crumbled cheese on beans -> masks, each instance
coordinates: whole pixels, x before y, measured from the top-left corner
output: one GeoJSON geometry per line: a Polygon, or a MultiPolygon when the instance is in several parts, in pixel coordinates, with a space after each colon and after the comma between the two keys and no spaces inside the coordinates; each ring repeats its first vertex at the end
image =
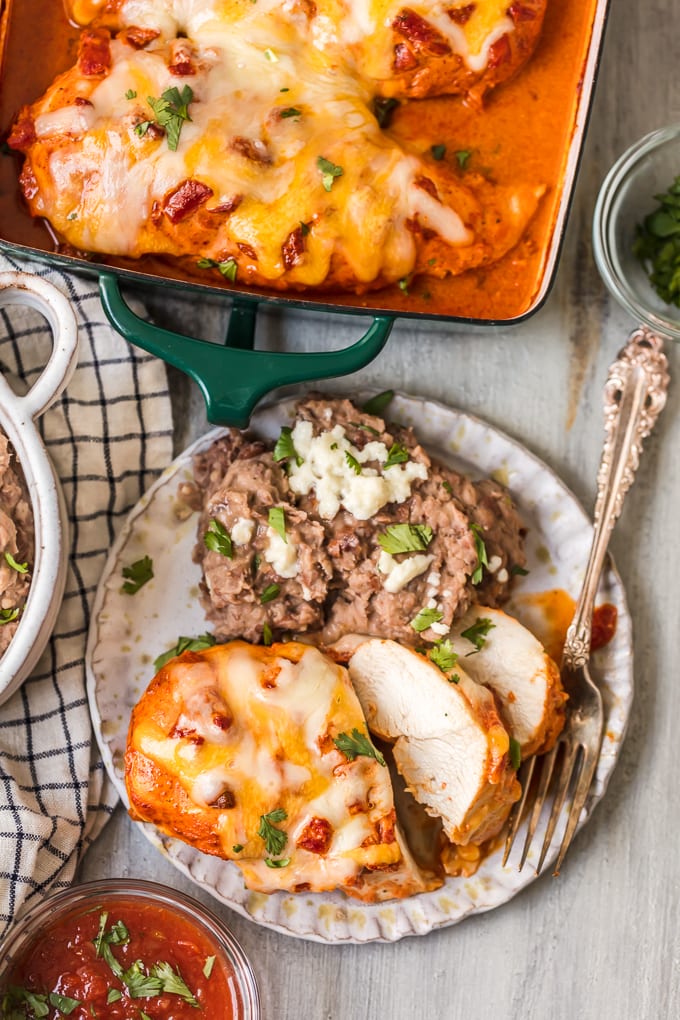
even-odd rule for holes
{"type": "Polygon", "coordinates": [[[231,530],[231,537],[234,544],[239,547],[244,546],[249,544],[253,535],[255,527],[254,521],[246,518],[238,518],[231,530]]]}
{"type": "Polygon", "coordinates": [[[275,570],[279,577],[286,579],[296,577],[300,569],[297,557],[298,546],[289,539],[285,542],[278,532],[270,527],[267,530],[267,545],[264,551],[264,558],[275,570]]]}
{"type": "Polygon", "coordinates": [[[313,491],[317,499],[319,516],[328,520],[333,519],[342,506],[360,520],[370,519],[385,505],[392,502],[401,503],[410,498],[412,481],[428,478],[425,464],[412,460],[383,469],[389,455],[385,444],[375,441],[367,443],[362,449],[357,448],[347,439],[344,429],[339,425],[314,437],[311,422],[301,421],[294,426],[292,438],[296,452],[302,459],[302,464],[291,462],[289,480],[291,490],[298,495],[306,495],[313,491]],[[362,467],[359,473],[351,466],[350,459],[362,467]],[[364,465],[377,464],[377,468],[364,465]]]}
{"type": "Polygon", "coordinates": [[[432,555],[418,554],[398,562],[388,553],[382,550],[378,562],[378,568],[381,573],[387,575],[383,586],[390,593],[396,593],[402,590],[410,581],[424,573],[434,558],[432,555]]]}

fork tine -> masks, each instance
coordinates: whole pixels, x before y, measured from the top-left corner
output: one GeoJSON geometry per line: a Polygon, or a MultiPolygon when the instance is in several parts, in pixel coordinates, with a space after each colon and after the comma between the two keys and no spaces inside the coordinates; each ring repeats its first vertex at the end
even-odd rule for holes
{"type": "Polygon", "coordinates": [[[539,784],[530,819],[518,870],[521,871],[525,863],[530,846],[537,827],[543,805],[549,786],[560,743],[558,742],[549,753],[543,757],[539,784]]]}
{"type": "Polygon", "coordinates": [[[520,800],[515,803],[511,813],[509,830],[507,835],[502,863],[503,868],[506,864],[513,846],[522,817],[528,796],[536,761],[536,757],[532,756],[527,762],[523,763],[521,784],[522,786],[522,794],[520,800]]]}
{"type": "Polygon", "coordinates": [[[581,772],[574,795],[565,831],[560,848],[553,875],[555,878],[559,875],[562,862],[572,840],[589,790],[591,786],[599,755],[591,753],[584,745],[581,763],[581,772]]]}
{"type": "Polygon", "coordinates": [[[570,786],[572,775],[580,771],[580,758],[577,763],[577,758],[582,748],[577,744],[566,751],[547,827],[541,852],[535,874],[540,875],[545,858],[550,846],[557,822],[570,786]]]}

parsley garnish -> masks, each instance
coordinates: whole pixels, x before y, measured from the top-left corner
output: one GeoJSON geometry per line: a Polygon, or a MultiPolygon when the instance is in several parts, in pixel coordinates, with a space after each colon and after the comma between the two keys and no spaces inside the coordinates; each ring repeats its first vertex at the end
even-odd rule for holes
{"type": "Polygon", "coordinates": [[[451,496],[454,495],[452,487],[448,480],[444,480],[442,483],[442,486],[447,493],[451,496]]]}
{"type": "Polygon", "coordinates": [[[122,998],[122,992],[119,990],[114,988],[110,988],[107,993],[107,997],[106,1001],[108,1005],[118,1001],[122,998]]]}
{"type": "Polygon", "coordinates": [[[268,521],[269,527],[273,529],[282,539],[286,545],[288,541],[286,532],[285,513],[283,507],[271,507],[268,513],[268,521]]]}
{"type": "Polygon", "coordinates": [[[430,150],[433,158],[437,161],[443,160],[446,154],[447,149],[446,145],[441,143],[432,145],[430,150]]]}
{"type": "Polygon", "coordinates": [[[417,615],[410,621],[410,626],[418,633],[425,631],[433,624],[442,620],[443,615],[440,610],[433,608],[425,607],[419,611],[417,615]]]}
{"type": "Polygon", "coordinates": [[[357,459],[348,451],[345,451],[345,459],[348,465],[354,472],[357,475],[361,474],[361,465],[357,459]]]}
{"type": "Polygon", "coordinates": [[[192,121],[187,109],[194,97],[193,91],[188,85],[184,85],[181,92],[174,86],[164,91],[160,98],[147,97],[147,101],[154,113],[158,124],[165,128],[168,146],[171,151],[177,151],[182,126],[185,121],[192,121]]]}
{"type": "Polygon", "coordinates": [[[373,101],[373,111],[379,126],[384,129],[390,125],[395,109],[400,105],[399,101],[394,98],[389,98],[375,97],[373,101]]]}
{"type": "Polygon", "coordinates": [[[229,559],[233,559],[233,545],[232,540],[225,526],[218,520],[214,518],[210,521],[208,529],[204,534],[204,544],[210,550],[216,552],[229,559]]]}
{"type": "Polygon", "coordinates": [[[458,660],[458,656],[454,651],[448,638],[437,642],[428,652],[428,658],[445,674],[454,668],[458,660]]]}
{"type": "Polygon", "coordinates": [[[211,634],[207,633],[195,638],[180,636],[175,646],[170,649],[156,658],[154,662],[154,668],[157,673],[167,662],[180,655],[185,651],[201,651],[214,646],[216,642],[214,637],[211,634]]]}
{"type": "Polygon", "coordinates": [[[339,733],[333,742],[338,749],[343,752],[349,761],[354,761],[356,757],[363,756],[373,758],[382,766],[386,765],[383,755],[374,747],[367,734],[363,733],[356,728],[352,728],[351,736],[345,732],[339,733]]]}
{"type": "Polygon", "coordinates": [[[267,646],[271,646],[273,640],[273,636],[271,628],[269,624],[266,621],[263,625],[263,633],[262,635],[263,645],[267,646]]]}
{"type": "Polygon", "coordinates": [[[221,274],[232,282],[236,282],[237,277],[238,265],[236,261],[233,257],[231,257],[219,263],[218,262],[217,267],[221,274]]]}
{"type": "Polygon", "coordinates": [[[348,423],[351,426],[369,433],[378,438],[380,435],[379,431],[372,427],[366,424],[359,422],[352,421],[348,423]]]}
{"type": "Polygon", "coordinates": [[[478,559],[477,566],[471,576],[471,584],[476,585],[481,582],[483,574],[483,567],[488,566],[488,560],[486,548],[482,535],[482,528],[478,525],[474,523],[470,525],[470,530],[473,532],[475,547],[478,559]]]}
{"type": "Polygon", "coordinates": [[[670,305],[680,306],[680,176],[677,176],[666,192],[654,196],[658,205],[636,228],[636,235],[632,250],[639,260],[648,276],[650,283],[663,301],[670,305]]]}
{"type": "Polygon", "coordinates": [[[169,962],[159,962],[154,965],[151,972],[153,976],[161,980],[163,993],[172,994],[180,996],[191,1006],[198,1007],[199,1003],[184,981],[179,971],[174,971],[169,962]]]}
{"type": "Polygon", "coordinates": [[[245,847],[241,844],[234,844],[232,847],[233,852],[239,854],[244,848],[245,847]]]}
{"type": "Polygon", "coordinates": [[[203,969],[203,973],[206,979],[210,979],[216,958],[214,955],[206,957],[205,963],[203,969]]]}
{"type": "Polygon", "coordinates": [[[5,551],[4,556],[6,561],[10,567],[20,574],[24,574],[28,572],[28,563],[23,563],[21,564],[17,562],[10,552],[5,551]]]}
{"type": "Polygon", "coordinates": [[[475,647],[474,651],[467,653],[467,655],[471,655],[481,650],[484,646],[486,642],[486,636],[496,625],[488,618],[477,618],[474,624],[461,633],[461,637],[466,639],[472,643],[475,647]]]}
{"type": "Polygon", "coordinates": [[[149,128],[153,122],[149,120],[145,120],[135,125],[134,131],[139,137],[143,137],[147,132],[149,128]]]}
{"type": "Polygon", "coordinates": [[[125,98],[128,100],[131,100],[137,97],[137,91],[132,89],[128,89],[125,94],[125,98]]]}
{"type": "Polygon", "coordinates": [[[530,573],[528,570],[518,565],[512,565],[510,568],[510,575],[515,576],[526,576],[530,573]]]}
{"type": "Polygon", "coordinates": [[[470,150],[457,150],[455,154],[458,164],[461,170],[465,170],[467,163],[470,158],[472,154],[470,150]]]}
{"type": "Polygon", "coordinates": [[[519,770],[522,761],[521,752],[521,745],[516,739],[510,736],[509,741],[509,756],[511,765],[515,770],[519,770]]]}
{"type": "Polygon", "coordinates": [[[426,550],[433,537],[433,530],[429,525],[417,524],[397,524],[386,527],[384,532],[378,535],[378,541],[382,549],[392,555],[402,553],[426,550]]]}
{"type": "Polygon", "coordinates": [[[260,596],[260,603],[265,604],[275,599],[280,594],[280,585],[273,583],[266,587],[260,596]]]}
{"type": "Polygon", "coordinates": [[[131,566],[122,568],[122,575],[125,580],[121,588],[121,592],[131,595],[135,594],[154,577],[153,564],[150,556],[144,556],[143,558],[133,563],[131,566]]]}
{"type": "Polygon", "coordinates": [[[265,58],[271,62],[278,62],[279,60],[277,54],[270,48],[264,49],[264,54],[265,58]]]}
{"type": "Polygon", "coordinates": [[[63,1015],[69,1016],[77,1006],[81,1005],[81,1000],[62,995],[52,991],[49,995],[49,1003],[53,1006],[63,1015]]]}
{"type": "Polygon", "coordinates": [[[385,470],[395,465],[409,461],[409,454],[407,449],[401,444],[395,441],[388,452],[388,457],[384,467],[385,470]]]}
{"type": "Polygon", "coordinates": [[[260,816],[260,823],[257,834],[264,840],[267,853],[273,855],[280,855],[288,841],[288,836],[286,832],[276,827],[274,824],[283,821],[287,818],[287,812],[282,808],[278,808],[270,812],[260,816]]]}
{"type": "Polygon", "coordinates": [[[402,278],[398,282],[398,286],[401,291],[407,296],[409,295],[409,287],[411,280],[411,276],[402,278]]]}
{"type": "Polygon", "coordinates": [[[394,390],[386,390],[374,396],[364,403],[362,410],[366,413],[375,416],[381,417],[386,409],[394,398],[395,394],[394,390]]]}
{"type": "Polygon", "coordinates": [[[279,114],[280,118],[284,118],[299,117],[302,115],[302,111],[299,109],[294,107],[291,107],[280,110],[279,114]]]}
{"type": "Polygon", "coordinates": [[[344,172],[342,167],[333,163],[320,155],[317,159],[317,166],[322,175],[322,183],[324,188],[327,192],[331,191],[335,178],[342,176],[344,172]]]}
{"type": "Polygon", "coordinates": [[[17,619],[21,611],[20,607],[9,609],[0,609],[0,625],[4,625],[17,619]]]}
{"type": "Polygon", "coordinates": [[[301,234],[304,237],[310,234],[311,230],[310,226],[305,221],[299,221],[301,234]]]}
{"type": "Polygon", "coordinates": [[[302,458],[296,451],[292,437],[292,428],[283,426],[274,448],[273,455],[275,461],[278,462],[285,460],[294,459],[297,466],[301,466],[303,462],[302,458]]]}
{"type": "Polygon", "coordinates": [[[276,859],[266,858],[264,860],[265,865],[270,868],[275,869],[286,867],[290,864],[291,860],[290,857],[276,859]]]}

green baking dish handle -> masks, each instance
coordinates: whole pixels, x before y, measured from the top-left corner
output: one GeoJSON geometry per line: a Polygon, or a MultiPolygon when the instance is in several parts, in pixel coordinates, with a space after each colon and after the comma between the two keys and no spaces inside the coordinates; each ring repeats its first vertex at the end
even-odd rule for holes
{"type": "Polygon", "coordinates": [[[121,293],[118,277],[103,272],[98,279],[103,309],[114,328],[130,342],[159,357],[189,375],[199,386],[204,396],[208,420],[217,425],[247,426],[252,411],[259,399],[271,390],[284,385],[353,373],[364,367],[380,353],[395,322],[392,316],[375,317],[366,334],[351,346],[339,351],[312,353],[292,353],[257,351],[252,349],[257,303],[254,299],[234,299],[227,339],[227,346],[174,333],[140,319],[127,305],[121,293]]]}

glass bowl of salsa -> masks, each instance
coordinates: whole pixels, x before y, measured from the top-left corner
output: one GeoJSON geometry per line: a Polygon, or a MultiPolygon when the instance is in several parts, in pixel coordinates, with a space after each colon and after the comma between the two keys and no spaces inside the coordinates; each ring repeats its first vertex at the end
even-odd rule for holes
{"type": "Polygon", "coordinates": [[[51,896],[28,911],[0,944],[0,1015],[7,1020],[30,1018],[86,1020],[194,1020],[202,1015],[210,1020],[260,1020],[258,985],[250,964],[238,943],[218,917],[195,900],[166,887],[145,881],[122,879],[86,883],[51,896]]]}
{"type": "Polygon", "coordinates": [[[654,131],[634,143],[613,165],[602,184],[595,207],[593,229],[593,250],[598,270],[612,295],[642,324],[663,335],[680,341],[680,124],[654,131]]]}

